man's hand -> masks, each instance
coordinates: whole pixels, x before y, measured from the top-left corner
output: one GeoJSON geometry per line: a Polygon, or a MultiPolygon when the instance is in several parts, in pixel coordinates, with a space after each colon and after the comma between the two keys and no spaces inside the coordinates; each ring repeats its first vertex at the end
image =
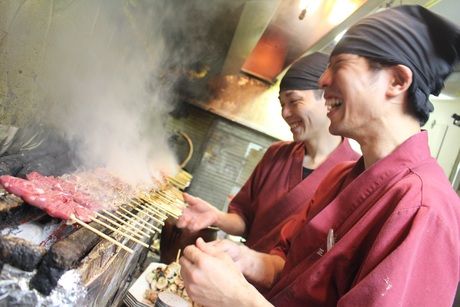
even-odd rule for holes
{"type": "Polygon", "coordinates": [[[245,245],[238,244],[229,240],[217,240],[207,243],[217,250],[224,253],[228,254],[238,268],[240,272],[244,273],[245,265],[246,265],[245,261],[247,254],[249,250],[245,245]]]}
{"type": "Polygon", "coordinates": [[[212,225],[216,223],[221,213],[218,209],[213,206],[205,201],[197,197],[184,193],[184,200],[188,205],[183,211],[177,222],[176,226],[180,228],[185,228],[191,232],[195,232],[205,228],[212,225]]]}
{"type": "Polygon", "coordinates": [[[191,245],[185,248],[183,255],[180,259],[181,269],[181,274],[183,278],[188,295],[197,303],[206,306],[267,306],[271,306],[257,291],[256,289],[247,282],[229,255],[209,243],[205,243],[200,237],[196,242],[196,245],[191,245]]]}

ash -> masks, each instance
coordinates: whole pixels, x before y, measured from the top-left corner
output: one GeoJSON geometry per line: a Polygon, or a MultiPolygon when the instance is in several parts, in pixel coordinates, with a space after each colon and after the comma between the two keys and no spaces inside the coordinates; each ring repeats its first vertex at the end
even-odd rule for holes
{"type": "Polygon", "coordinates": [[[36,222],[31,222],[22,224],[15,227],[4,229],[0,232],[1,235],[11,235],[27,240],[32,243],[37,245],[46,240],[50,235],[57,227],[60,223],[55,220],[51,220],[51,221],[44,225],[40,223],[36,222]]]}
{"type": "Polygon", "coordinates": [[[70,270],[63,274],[58,283],[57,287],[53,290],[49,296],[44,296],[35,290],[31,290],[28,285],[30,280],[36,271],[30,272],[26,272],[5,264],[0,275],[0,307],[13,306],[30,307],[34,306],[45,307],[57,307],[62,306],[67,307],[81,305],[86,294],[86,290],[82,284],[80,276],[76,270],[70,270]]]}

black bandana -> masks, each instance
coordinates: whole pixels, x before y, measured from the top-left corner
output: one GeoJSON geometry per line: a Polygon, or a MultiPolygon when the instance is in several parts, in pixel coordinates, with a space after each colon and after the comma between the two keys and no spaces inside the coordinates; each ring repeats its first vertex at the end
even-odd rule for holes
{"type": "Polygon", "coordinates": [[[434,109],[432,104],[428,99],[430,94],[438,96],[444,85],[444,81],[452,71],[455,63],[459,59],[460,47],[460,28],[454,24],[438,15],[420,6],[410,6],[406,5],[388,9],[370,16],[359,21],[349,29],[334,49],[331,56],[343,53],[349,53],[359,55],[383,63],[404,65],[410,68],[413,74],[413,82],[409,90],[410,98],[415,113],[422,125],[428,120],[429,114],[434,109]]]}
{"type": "Polygon", "coordinates": [[[322,74],[325,70],[329,61],[328,55],[317,52],[301,58],[293,63],[282,79],[280,85],[280,91],[291,90],[313,90],[320,89],[318,81],[322,74]]]}

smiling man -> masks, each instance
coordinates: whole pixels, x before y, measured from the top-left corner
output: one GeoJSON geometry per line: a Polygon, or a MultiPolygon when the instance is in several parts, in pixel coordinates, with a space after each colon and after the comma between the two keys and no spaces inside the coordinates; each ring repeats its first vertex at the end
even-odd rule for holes
{"type": "Polygon", "coordinates": [[[308,202],[324,177],[338,162],[356,160],[359,156],[350,146],[347,140],[329,133],[329,120],[326,115],[327,110],[324,103],[323,92],[319,87],[318,82],[328,63],[328,56],[321,53],[314,53],[298,60],[290,67],[281,81],[279,98],[282,110],[282,116],[291,129],[294,142],[278,142],[270,146],[248,180],[229,205],[228,213],[221,212],[201,199],[185,194],[188,206],[176,225],[195,231],[213,225],[233,235],[243,235],[247,240],[246,245],[255,250],[263,252],[269,252],[279,240],[279,233],[282,225],[293,215],[301,211],[308,202]]]}
{"type": "Polygon", "coordinates": [[[198,241],[196,246],[189,246],[184,252],[182,273],[190,296],[204,305],[227,306],[376,306],[451,306],[460,277],[460,201],[437,162],[430,154],[426,132],[419,129],[434,108],[428,99],[430,94],[439,95],[446,77],[451,73],[460,53],[460,28],[421,6],[402,6],[380,12],[362,20],[349,29],[332,53],[329,66],[319,81],[324,88],[331,133],[353,138],[361,145],[363,157],[356,162],[343,163],[334,168],[320,185],[309,206],[291,222],[283,226],[280,244],[267,255],[222,241],[210,244],[198,241]],[[244,280],[243,275],[254,282],[274,285],[266,296],[270,301],[265,301],[257,291],[244,280]],[[216,296],[216,283],[225,278],[227,286],[216,296]]]}

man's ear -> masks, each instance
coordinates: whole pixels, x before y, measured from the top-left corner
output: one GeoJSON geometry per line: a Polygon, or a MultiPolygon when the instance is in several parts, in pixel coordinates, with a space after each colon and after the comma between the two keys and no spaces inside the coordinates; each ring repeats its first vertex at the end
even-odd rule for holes
{"type": "Polygon", "coordinates": [[[407,66],[401,65],[390,66],[391,73],[392,75],[388,87],[386,95],[390,97],[394,97],[406,93],[412,83],[412,79],[413,75],[411,70],[407,66]]]}

